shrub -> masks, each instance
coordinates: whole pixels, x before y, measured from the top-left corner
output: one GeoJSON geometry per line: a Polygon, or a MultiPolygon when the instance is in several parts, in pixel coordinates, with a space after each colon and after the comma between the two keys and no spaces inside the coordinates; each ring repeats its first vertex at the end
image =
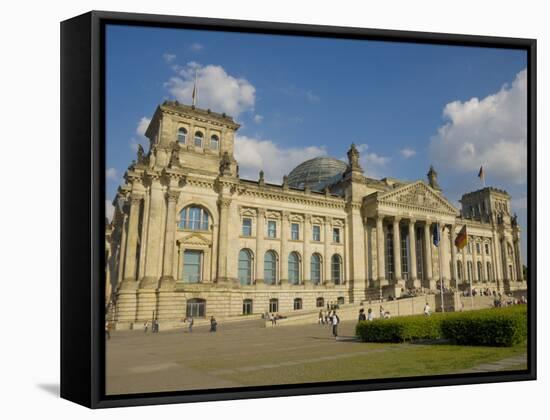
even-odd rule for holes
{"type": "Polygon", "coordinates": [[[451,340],[456,344],[467,345],[502,346],[511,346],[521,343],[527,339],[527,315],[526,306],[522,305],[517,306],[451,314],[442,318],[440,324],[441,332],[442,336],[451,340]]]}
{"type": "Polygon", "coordinates": [[[436,339],[440,337],[440,331],[439,324],[441,316],[433,315],[429,317],[423,315],[417,316],[400,317],[388,319],[377,319],[373,321],[362,321],[357,324],[356,329],[356,334],[362,341],[369,342],[402,342],[423,339],[436,339]]]}

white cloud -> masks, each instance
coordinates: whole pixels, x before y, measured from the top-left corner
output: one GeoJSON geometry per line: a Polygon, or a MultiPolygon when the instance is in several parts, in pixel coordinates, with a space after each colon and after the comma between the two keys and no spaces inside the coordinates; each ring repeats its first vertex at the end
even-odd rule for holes
{"type": "Polygon", "coordinates": [[[142,117],[138,123],[137,125],[136,132],[138,134],[141,136],[144,136],[147,129],[150,123],[151,119],[147,117],[142,117]]]}
{"type": "Polygon", "coordinates": [[[189,62],[184,67],[179,70],[178,75],[171,78],[165,85],[169,92],[179,101],[186,104],[191,104],[195,77],[195,70],[197,75],[197,106],[201,108],[209,108],[216,112],[224,112],[232,116],[236,117],[242,112],[253,109],[255,102],[255,87],[244,78],[237,78],[228,74],[223,67],[216,65],[208,65],[203,67],[195,62],[189,62]]]}
{"type": "Polygon", "coordinates": [[[118,179],[118,174],[116,169],[114,168],[108,168],[106,171],[106,179],[109,180],[117,181],[118,179]]]}
{"type": "Polygon", "coordinates": [[[384,176],[387,164],[392,160],[388,157],[379,155],[376,153],[368,151],[369,147],[367,144],[360,144],[356,146],[358,151],[360,152],[360,156],[359,160],[362,167],[366,176],[374,178],[380,178],[384,176]]]}
{"type": "Polygon", "coordinates": [[[235,157],[239,165],[240,177],[247,179],[257,179],[260,170],[264,171],[265,177],[268,182],[281,183],[283,175],[287,174],[299,164],[309,159],[327,154],[324,146],[319,147],[315,146],[300,148],[296,147],[286,149],[282,148],[277,144],[270,140],[261,140],[244,136],[237,136],[235,140],[235,157]]]}
{"type": "Polygon", "coordinates": [[[105,200],[105,215],[108,220],[111,221],[114,215],[114,206],[113,206],[111,201],[109,200],[105,200]]]}
{"type": "Polygon", "coordinates": [[[164,55],[163,53],[163,58],[167,64],[169,64],[173,62],[176,58],[176,55],[167,53],[165,53],[164,55]]]}
{"type": "Polygon", "coordinates": [[[305,94],[308,101],[313,104],[315,103],[319,103],[320,101],[320,97],[312,92],[313,91],[306,91],[306,93],[305,94]]]}
{"type": "Polygon", "coordinates": [[[416,155],[417,152],[413,149],[405,147],[406,148],[404,148],[400,150],[400,154],[406,159],[408,159],[413,156],[416,155]]]}
{"type": "Polygon", "coordinates": [[[204,48],[203,45],[202,45],[198,43],[194,43],[190,45],[189,49],[192,51],[196,52],[200,51],[204,48]]]}
{"type": "Polygon", "coordinates": [[[254,122],[258,124],[259,124],[263,121],[264,117],[262,115],[256,114],[253,118],[254,122]]]}
{"type": "Polygon", "coordinates": [[[506,84],[496,93],[480,99],[474,97],[465,102],[455,101],[447,104],[442,113],[449,121],[441,127],[431,141],[430,150],[433,160],[441,166],[447,167],[458,172],[476,174],[482,164],[489,180],[495,178],[520,184],[526,182],[527,148],[527,71],[523,70],[517,74],[511,85],[506,84]]]}

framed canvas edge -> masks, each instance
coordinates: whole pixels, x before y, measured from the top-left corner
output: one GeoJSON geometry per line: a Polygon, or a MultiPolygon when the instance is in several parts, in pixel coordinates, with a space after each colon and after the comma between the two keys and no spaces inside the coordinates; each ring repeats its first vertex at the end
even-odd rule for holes
{"type": "MultiPolygon", "coordinates": [[[[91,408],[97,408],[271,397],[397,389],[536,380],[536,279],[536,187],[536,39],[514,38],[345,27],[206,18],[99,11],[93,11],[61,23],[61,34],[63,46],[63,28],[80,21],[89,21],[89,42],[87,46],[90,56],[88,95],[80,97],[82,102],[89,102],[90,114],[80,113],[79,124],[89,123],[89,136],[81,140],[90,150],[88,186],[83,175],[72,176],[72,184],[83,182],[89,193],[89,248],[79,248],[81,254],[88,253],[92,264],[87,269],[91,281],[85,298],[69,287],[64,268],[74,265],[74,260],[67,261],[67,248],[74,247],[76,243],[67,244],[62,233],[61,324],[61,397],[91,408]],[[528,215],[529,237],[527,242],[529,267],[528,312],[529,331],[528,350],[528,369],[524,371],[485,374],[389,379],[348,383],[339,382],[304,385],[292,385],[185,392],[105,396],[104,375],[105,362],[103,325],[104,315],[102,309],[104,278],[101,269],[104,265],[104,234],[102,228],[105,215],[104,200],[105,165],[103,104],[104,96],[103,29],[105,24],[177,27],[212,30],[293,35],[370,39],[403,42],[472,46],[526,50],[528,55],[528,215]],[[74,363],[89,368],[89,383],[76,383],[67,373],[76,359],[67,340],[67,324],[79,333],[70,339],[89,343],[89,357],[74,363]],[[88,319],[88,326],[76,326],[77,320],[88,319]],[[66,306],[67,300],[74,300],[69,312],[66,306]],[[74,317],[75,306],[78,314],[74,317]]],[[[70,157],[63,149],[69,139],[63,125],[67,123],[66,106],[61,102],[61,181],[62,185],[61,204],[62,211],[61,218],[62,231],[71,227],[75,217],[67,217],[69,197],[63,183],[67,183],[66,160],[70,157]]],[[[63,60],[71,60],[61,48],[61,97],[70,75],[63,71],[63,60]]],[[[72,255],[80,252],[73,249],[72,255]]]]}

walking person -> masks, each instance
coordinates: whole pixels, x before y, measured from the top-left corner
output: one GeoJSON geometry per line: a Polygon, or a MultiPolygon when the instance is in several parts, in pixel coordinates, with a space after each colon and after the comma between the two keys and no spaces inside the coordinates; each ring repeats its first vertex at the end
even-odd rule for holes
{"type": "Polygon", "coordinates": [[[379,309],[380,319],[384,319],[385,315],[384,309],[383,308],[381,304],[379,309]]]}
{"type": "Polygon", "coordinates": [[[364,310],[362,307],[359,311],[358,321],[366,321],[366,316],[364,312],[364,310]]]}
{"type": "Polygon", "coordinates": [[[338,315],[337,315],[335,310],[334,312],[333,310],[331,319],[332,321],[332,333],[335,338],[338,336],[338,326],[340,322],[338,315]]]}
{"type": "Polygon", "coordinates": [[[324,324],[324,319],[323,312],[321,309],[318,316],[318,324],[320,325],[324,324]]]}
{"type": "Polygon", "coordinates": [[[149,326],[149,322],[147,319],[144,323],[144,333],[147,333],[149,326]]]}
{"type": "Polygon", "coordinates": [[[211,316],[210,321],[210,332],[216,332],[217,328],[217,322],[214,317],[215,316],[211,316]]]}
{"type": "Polygon", "coordinates": [[[188,332],[191,333],[192,333],[192,330],[194,322],[194,318],[191,316],[190,315],[187,319],[188,325],[188,332]]]}

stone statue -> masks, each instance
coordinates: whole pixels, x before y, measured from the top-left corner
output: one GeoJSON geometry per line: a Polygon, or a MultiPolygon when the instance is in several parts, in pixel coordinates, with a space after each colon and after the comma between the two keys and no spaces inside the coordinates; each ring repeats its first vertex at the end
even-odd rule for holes
{"type": "Polygon", "coordinates": [[[288,189],[289,185],[288,184],[288,177],[289,176],[285,175],[283,177],[283,182],[282,186],[284,190],[288,189]]]}
{"type": "Polygon", "coordinates": [[[265,186],[264,172],[265,171],[261,170],[259,172],[259,185],[263,186],[264,184],[265,186]]]}
{"type": "Polygon", "coordinates": [[[225,151],[220,162],[220,174],[223,175],[230,175],[230,170],[231,160],[227,151],[225,151]]]}
{"type": "Polygon", "coordinates": [[[350,148],[347,153],[348,159],[348,167],[352,170],[357,170],[357,169],[361,170],[361,167],[359,163],[359,158],[360,154],[353,142],[350,148]]]}
{"type": "Polygon", "coordinates": [[[428,173],[427,174],[428,179],[430,187],[434,189],[439,190],[441,189],[439,185],[438,186],[437,178],[438,174],[437,173],[433,167],[433,165],[431,165],[428,173]]]}
{"type": "Polygon", "coordinates": [[[138,144],[137,149],[137,161],[140,163],[142,163],[144,160],[145,155],[143,146],[140,144],[138,144]]]}

